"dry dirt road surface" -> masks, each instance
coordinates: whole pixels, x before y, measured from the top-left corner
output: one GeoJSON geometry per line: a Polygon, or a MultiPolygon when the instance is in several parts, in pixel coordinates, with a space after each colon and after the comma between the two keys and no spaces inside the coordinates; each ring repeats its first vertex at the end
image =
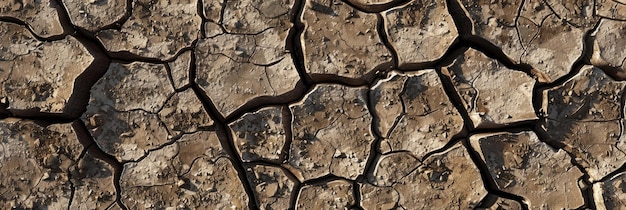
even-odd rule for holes
{"type": "Polygon", "coordinates": [[[626,136],[625,130],[626,70],[626,0],[614,0],[248,0],[2,0],[0,6],[0,209],[616,209],[626,209],[626,136]]]}

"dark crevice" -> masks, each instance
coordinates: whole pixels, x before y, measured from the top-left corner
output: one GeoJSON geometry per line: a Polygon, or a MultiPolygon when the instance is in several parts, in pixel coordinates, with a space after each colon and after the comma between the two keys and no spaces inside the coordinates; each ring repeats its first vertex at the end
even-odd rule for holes
{"type": "Polygon", "coordinates": [[[372,98],[372,90],[369,88],[365,96],[366,106],[370,115],[371,115],[372,119],[370,123],[370,129],[375,137],[374,142],[370,143],[369,154],[367,157],[365,166],[363,172],[356,178],[357,182],[362,183],[367,183],[367,177],[374,173],[376,163],[380,160],[382,152],[380,149],[381,143],[384,139],[382,134],[378,127],[380,120],[380,118],[375,110],[375,102],[372,98]]]}
{"type": "Polygon", "coordinates": [[[593,185],[586,180],[585,180],[582,176],[580,181],[581,181],[586,184],[581,189],[579,185],[584,202],[584,204],[580,207],[576,209],[580,210],[593,209],[597,209],[596,205],[595,204],[594,196],[593,185]]]}
{"type": "Polygon", "coordinates": [[[467,130],[471,130],[475,128],[475,126],[472,121],[468,111],[464,106],[463,100],[457,91],[451,79],[443,73],[441,68],[437,68],[436,71],[444,91],[446,94],[449,100],[454,106],[461,116],[464,122],[463,128],[467,130]]]}
{"type": "Polygon", "coordinates": [[[352,0],[341,0],[341,2],[343,2],[352,7],[362,12],[367,13],[380,13],[391,9],[396,7],[400,7],[405,5],[411,2],[411,0],[392,0],[388,2],[384,3],[382,3],[364,4],[358,1],[352,0]]]}
{"type": "Polygon", "coordinates": [[[459,0],[446,0],[447,9],[453,20],[457,29],[459,36],[471,35],[474,29],[473,28],[473,23],[471,19],[470,20],[469,15],[459,0]]]}
{"type": "Polygon", "coordinates": [[[306,73],[304,61],[304,52],[302,47],[301,38],[305,28],[305,25],[301,22],[301,18],[303,14],[304,9],[306,0],[295,0],[293,8],[290,13],[290,19],[293,24],[293,26],[289,31],[286,41],[285,48],[290,54],[301,81],[304,85],[308,87],[312,86],[312,78],[306,73]]]}
{"type": "Polygon", "coordinates": [[[114,171],[114,175],[113,179],[114,185],[116,192],[116,196],[115,203],[117,203],[119,207],[125,210],[128,209],[122,201],[122,191],[121,187],[120,180],[123,170],[123,164],[119,162],[116,158],[111,155],[106,153],[100,148],[97,145],[94,138],[91,135],[88,129],[85,125],[83,121],[77,120],[72,123],[72,127],[76,134],[77,138],[83,147],[88,149],[89,154],[95,158],[100,160],[108,164],[112,167],[114,171]]]}
{"type": "Polygon", "coordinates": [[[386,26],[386,21],[382,14],[377,14],[377,24],[376,29],[380,40],[391,54],[392,56],[392,69],[398,69],[399,61],[399,57],[397,51],[393,46],[390,41],[388,36],[386,26]]]}
{"type": "Polygon", "coordinates": [[[282,119],[283,127],[285,134],[285,141],[283,146],[279,155],[279,161],[283,162],[283,163],[287,162],[290,155],[290,153],[291,145],[293,141],[293,137],[292,133],[293,133],[291,125],[293,120],[293,115],[289,106],[285,104],[282,108],[282,119]]]}
{"type": "Polygon", "coordinates": [[[353,205],[348,208],[350,209],[363,210],[363,207],[361,207],[362,196],[361,195],[360,185],[358,181],[353,181],[351,182],[352,186],[352,190],[353,196],[355,201],[353,205]]]}

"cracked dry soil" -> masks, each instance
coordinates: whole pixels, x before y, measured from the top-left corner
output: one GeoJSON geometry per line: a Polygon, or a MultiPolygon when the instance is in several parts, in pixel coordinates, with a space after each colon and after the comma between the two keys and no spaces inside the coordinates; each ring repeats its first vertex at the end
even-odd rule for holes
{"type": "Polygon", "coordinates": [[[622,0],[282,0],[22,0],[0,1],[0,209],[626,209],[626,109],[626,2],[622,0]]]}

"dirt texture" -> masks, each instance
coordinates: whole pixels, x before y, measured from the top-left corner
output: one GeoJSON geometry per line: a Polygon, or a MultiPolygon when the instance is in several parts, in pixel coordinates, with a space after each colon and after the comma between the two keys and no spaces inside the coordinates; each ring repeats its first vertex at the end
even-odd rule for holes
{"type": "Polygon", "coordinates": [[[44,0],[10,0],[0,2],[0,209],[446,209],[626,209],[626,1],[620,0],[235,0],[44,0]]]}

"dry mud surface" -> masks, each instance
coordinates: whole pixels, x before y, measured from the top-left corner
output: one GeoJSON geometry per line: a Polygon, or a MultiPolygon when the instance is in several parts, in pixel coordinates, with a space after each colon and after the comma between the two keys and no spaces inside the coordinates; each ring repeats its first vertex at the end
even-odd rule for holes
{"type": "Polygon", "coordinates": [[[626,109],[626,0],[335,0],[5,0],[0,2],[0,209],[626,209],[626,109]]]}

